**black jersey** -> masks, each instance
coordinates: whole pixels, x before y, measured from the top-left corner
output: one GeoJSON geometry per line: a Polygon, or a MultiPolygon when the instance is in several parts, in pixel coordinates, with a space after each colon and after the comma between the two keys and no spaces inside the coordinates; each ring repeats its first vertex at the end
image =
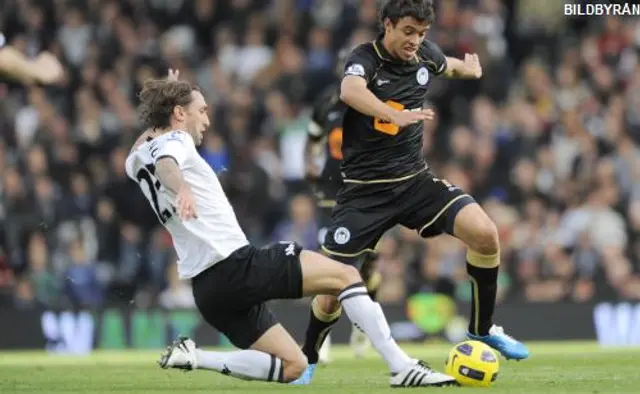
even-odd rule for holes
{"type": "Polygon", "coordinates": [[[342,126],[344,114],[347,108],[345,104],[339,99],[339,85],[335,85],[326,89],[319,97],[313,105],[312,122],[308,130],[309,138],[315,141],[326,140],[326,160],[324,168],[320,177],[316,182],[315,189],[317,196],[320,200],[334,200],[342,184],[342,179],[340,171],[340,167],[342,159],[342,141],[343,137],[342,126]]]}
{"type": "MultiPolygon", "coordinates": [[[[388,122],[365,115],[349,107],[345,114],[343,125],[343,159],[341,169],[344,180],[370,181],[375,180],[392,180],[414,174],[427,168],[422,152],[423,140],[423,123],[418,123],[402,128],[388,122]]],[[[414,59],[407,62],[393,58],[383,46],[381,36],[375,41],[360,45],[352,51],[345,65],[344,75],[356,75],[366,79],[368,88],[377,97],[388,105],[399,110],[420,110],[425,103],[428,84],[431,76],[442,74],[446,68],[446,58],[440,48],[435,44],[427,40],[423,41],[414,59]]]]}

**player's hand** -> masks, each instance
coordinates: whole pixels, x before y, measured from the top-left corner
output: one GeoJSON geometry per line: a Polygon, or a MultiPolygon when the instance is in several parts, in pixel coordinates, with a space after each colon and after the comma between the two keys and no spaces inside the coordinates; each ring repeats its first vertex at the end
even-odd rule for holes
{"type": "Polygon", "coordinates": [[[35,75],[38,82],[45,84],[53,84],[61,81],[64,75],[64,71],[62,66],[58,59],[52,54],[48,52],[42,52],[33,62],[35,69],[35,75]]]}
{"type": "Polygon", "coordinates": [[[424,109],[420,111],[397,111],[393,114],[391,118],[391,122],[401,128],[427,120],[431,120],[435,118],[435,112],[430,109],[424,109]]]}
{"type": "Polygon", "coordinates": [[[464,63],[465,67],[470,74],[472,76],[477,79],[481,78],[482,74],[482,68],[477,54],[473,53],[473,54],[466,53],[464,59],[464,63]]]}
{"type": "Polygon", "coordinates": [[[179,216],[181,220],[185,221],[197,218],[196,206],[194,197],[191,190],[188,186],[184,185],[178,192],[176,197],[177,211],[179,216]]]}
{"type": "Polygon", "coordinates": [[[167,80],[170,81],[175,82],[179,80],[179,70],[170,68],[168,71],[167,80]]]}

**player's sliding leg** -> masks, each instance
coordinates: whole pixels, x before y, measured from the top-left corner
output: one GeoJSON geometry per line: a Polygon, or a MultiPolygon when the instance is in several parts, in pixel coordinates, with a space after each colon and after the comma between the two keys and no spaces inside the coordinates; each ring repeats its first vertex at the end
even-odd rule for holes
{"type": "Polygon", "coordinates": [[[436,372],[420,361],[412,359],[399,347],[391,335],[390,329],[380,305],[372,300],[360,275],[356,269],[350,266],[339,263],[317,253],[307,251],[303,251],[300,257],[303,276],[303,291],[304,295],[323,294],[335,295],[350,320],[366,333],[373,346],[386,362],[391,374],[391,385],[395,387],[416,386],[437,386],[454,384],[455,380],[449,376],[436,372]]]}
{"type": "Polygon", "coordinates": [[[188,370],[203,369],[215,371],[244,380],[256,380],[272,382],[287,383],[299,377],[306,368],[307,363],[297,344],[279,323],[270,328],[247,350],[230,351],[224,352],[199,350],[192,340],[184,337],[177,340],[165,350],[159,363],[161,367],[166,368],[170,367],[188,370]]]}
{"type": "Polygon", "coordinates": [[[498,235],[495,225],[478,204],[474,203],[464,206],[455,217],[453,234],[467,244],[468,248],[466,265],[472,288],[472,302],[468,338],[481,341],[499,351],[505,358],[518,360],[528,358],[529,352],[524,344],[505,334],[502,328],[494,325],[492,320],[495,306],[497,287],[497,282],[500,260],[500,252],[498,235]]]}

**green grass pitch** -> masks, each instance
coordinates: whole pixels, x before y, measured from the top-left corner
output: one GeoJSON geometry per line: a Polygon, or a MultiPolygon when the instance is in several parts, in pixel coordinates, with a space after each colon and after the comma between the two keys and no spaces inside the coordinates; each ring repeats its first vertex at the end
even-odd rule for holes
{"type": "MultiPolygon", "coordinates": [[[[333,362],[318,369],[312,386],[294,386],[269,383],[240,381],[214,372],[201,370],[186,373],[176,370],[161,370],[155,363],[161,351],[100,351],[87,356],[50,356],[40,352],[0,352],[0,393],[132,393],[187,393],[191,394],[232,393],[332,393],[374,394],[391,392],[385,366],[372,349],[367,358],[355,360],[347,347],[333,347],[332,352],[333,362]]],[[[523,362],[508,362],[501,358],[500,375],[495,385],[487,389],[453,388],[433,388],[401,389],[401,391],[446,391],[463,392],[482,390],[496,394],[539,393],[579,393],[583,394],[640,393],[640,349],[602,349],[590,342],[565,342],[561,343],[529,343],[533,357],[523,362]]],[[[450,345],[437,344],[403,346],[412,356],[422,358],[441,371],[450,345]]]]}

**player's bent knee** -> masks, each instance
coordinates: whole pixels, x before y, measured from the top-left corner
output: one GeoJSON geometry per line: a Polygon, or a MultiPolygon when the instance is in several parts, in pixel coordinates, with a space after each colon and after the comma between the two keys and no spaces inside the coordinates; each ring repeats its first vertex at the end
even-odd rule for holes
{"type": "Polygon", "coordinates": [[[323,321],[331,321],[335,319],[339,316],[341,312],[340,308],[340,304],[336,297],[331,295],[320,295],[316,296],[312,302],[312,308],[316,317],[323,321]]]}
{"type": "Polygon", "coordinates": [[[469,248],[483,255],[492,255],[498,253],[500,248],[499,243],[498,231],[494,222],[476,205],[477,210],[471,208],[462,215],[456,219],[456,236],[466,243],[469,248]]]}
{"type": "Polygon", "coordinates": [[[342,266],[341,281],[341,287],[340,291],[345,288],[353,284],[358,283],[363,281],[359,271],[355,267],[347,265],[342,266]]]}
{"type": "Polygon", "coordinates": [[[496,226],[488,217],[487,220],[482,221],[478,226],[475,232],[475,239],[470,243],[469,247],[475,251],[483,255],[493,255],[498,253],[500,248],[499,243],[498,231],[496,226]]]}
{"type": "Polygon", "coordinates": [[[499,252],[499,240],[497,227],[480,206],[476,203],[467,205],[459,211],[455,218],[454,227],[454,235],[461,240],[466,243],[469,248],[482,255],[493,255],[499,252]]]}
{"type": "Polygon", "coordinates": [[[283,381],[287,383],[295,380],[299,378],[306,369],[308,365],[308,361],[301,351],[298,356],[292,359],[282,361],[284,366],[283,371],[283,381]]]}

